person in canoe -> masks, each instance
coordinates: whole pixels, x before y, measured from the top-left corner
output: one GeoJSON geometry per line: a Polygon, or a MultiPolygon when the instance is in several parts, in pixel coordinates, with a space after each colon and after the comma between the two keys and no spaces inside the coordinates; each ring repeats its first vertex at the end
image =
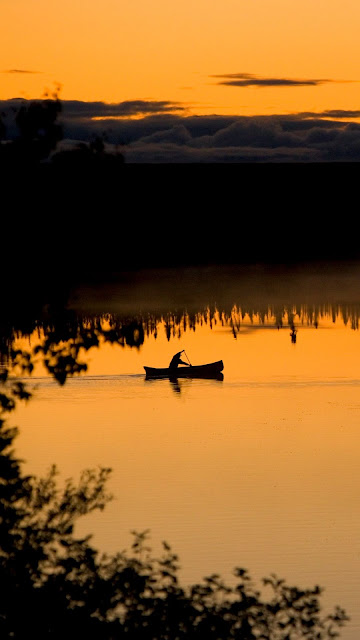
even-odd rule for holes
{"type": "Polygon", "coordinates": [[[181,360],[181,354],[185,351],[183,350],[174,355],[169,365],[170,370],[171,369],[175,369],[181,364],[188,366],[190,366],[190,364],[181,360]]]}

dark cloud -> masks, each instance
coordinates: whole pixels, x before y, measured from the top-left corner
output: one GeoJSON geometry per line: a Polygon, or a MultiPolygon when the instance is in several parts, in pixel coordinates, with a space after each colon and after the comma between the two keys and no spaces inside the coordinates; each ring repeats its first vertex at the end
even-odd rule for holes
{"type": "MultiPolygon", "coordinates": [[[[360,118],[360,111],[328,110],[320,113],[306,112],[288,115],[257,116],[189,115],[184,106],[165,101],[161,102],[132,101],[111,105],[99,102],[62,101],[63,110],[61,115],[64,137],[60,148],[70,148],[101,135],[105,140],[109,150],[121,149],[127,163],[168,163],[291,163],[360,162],[360,125],[354,118],[360,118]],[[180,110],[172,113],[171,108],[180,110]]],[[[0,112],[4,114],[4,121],[9,138],[17,129],[11,125],[17,107],[25,101],[19,99],[0,101],[0,112]]]]}
{"type": "Polygon", "coordinates": [[[109,145],[122,145],[121,149],[128,163],[217,163],[253,162],[303,162],[360,161],[360,124],[353,122],[339,122],[323,119],[319,114],[313,117],[308,115],[247,117],[237,116],[186,116],[165,114],[135,119],[123,119],[119,121],[113,121],[107,130],[100,121],[89,122],[87,127],[83,124],[81,128],[73,121],[65,125],[67,140],[86,139],[86,135],[106,135],[109,145]]]}
{"type": "Polygon", "coordinates": [[[64,101],[63,106],[65,116],[71,118],[118,118],[135,116],[156,113],[162,113],[181,112],[185,111],[184,105],[169,101],[155,101],[134,100],[130,101],[125,101],[117,103],[93,102],[71,101],[64,101]]]}
{"type": "Polygon", "coordinates": [[[263,78],[252,74],[242,73],[233,74],[213,75],[211,77],[220,79],[217,85],[227,86],[248,87],[252,86],[261,87],[287,87],[310,86],[316,86],[334,81],[327,79],[300,79],[278,78],[263,78]]]}
{"type": "Polygon", "coordinates": [[[3,70],[2,73],[13,74],[37,74],[42,72],[37,71],[22,69],[9,69],[7,70],[3,70]]]}
{"type": "Polygon", "coordinates": [[[360,111],[358,110],[328,110],[321,113],[325,117],[333,118],[338,119],[344,119],[360,118],[360,111]]]}
{"type": "MultiPolygon", "coordinates": [[[[178,103],[170,101],[149,101],[139,100],[125,101],[117,103],[107,103],[100,101],[89,102],[73,100],[64,100],[62,103],[63,116],[66,120],[71,119],[78,120],[105,119],[141,116],[151,114],[174,113],[183,113],[187,110],[187,106],[183,103],[178,103]]],[[[19,106],[19,102],[26,104],[28,100],[20,98],[0,101],[0,108],[5,111],[19,106]]]]}

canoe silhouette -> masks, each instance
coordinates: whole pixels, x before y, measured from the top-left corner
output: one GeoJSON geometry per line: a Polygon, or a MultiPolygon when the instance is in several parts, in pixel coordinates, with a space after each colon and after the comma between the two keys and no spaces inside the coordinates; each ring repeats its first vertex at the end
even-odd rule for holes
{"type": "Polygon", "coordinates": [[[145,366],[144,367],[146,374],[146,378],[216,378],[222,376],[221,373],[224,367],[222,360],[201,365],[181,366],[174,368],[157,368],[145,366]]]}

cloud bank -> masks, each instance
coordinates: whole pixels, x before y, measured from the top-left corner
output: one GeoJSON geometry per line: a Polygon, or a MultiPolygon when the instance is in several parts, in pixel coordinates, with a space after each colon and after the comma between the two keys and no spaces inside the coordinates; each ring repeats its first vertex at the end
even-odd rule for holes
{"type": "MultiPolygon", "coordinates": [[[[275,163],[360,162],[360,125],[356,120],[360,115],[360,111],[328,110],[322,113],[307,112],[288,115],[256,116],[189,115],[188,105],[164,101],[147,101],[135,100],[111,104],[96,102],[62,101],[63,110],[61,116],[64,137],[60,147],[66,149],[99,136],[105,140],[109,150],[121,150],[127,163],[275,163]]],[[[8,137],[15,135],[14,114],[22,99],[0,101],[0,106],[8,137]]]]}

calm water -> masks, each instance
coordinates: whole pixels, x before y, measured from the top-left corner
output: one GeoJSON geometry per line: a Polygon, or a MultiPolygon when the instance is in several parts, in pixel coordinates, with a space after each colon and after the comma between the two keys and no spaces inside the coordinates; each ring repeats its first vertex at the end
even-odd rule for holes
{"type": "MultiPolygon", "coordinates": [[[[102,551],[115,552],[131,545],[130,531],[150,529],[154,550],[160,549],[160,542],[165,539],[179,555],[183,580],[190,583],[217,571],[230,582],[234,566],[246,567],[257,581],[273,572],[296,586],[311,587],[318,584],[326,589],[322,601],[326,610],[339,603],[352,618],[340,636],[347,640],[358,640],[360,630],[359,595],[360,544],[359,540],[360,370],[360,332],[357,326],[357,270],[351,268],[339,288],[339,274],[327,274],[322,287],[316,288],[316,277],[296,278],[304,300],[294,300],[291,312],[283,314],[285,295],[278,278],[252,287],[253,298],[247,298],[243,309],[232,284],[228,288],[235,306],[225,319],[220,313],[199,315],[194,326],[174,323],[169,333],[168,318],[158,321],[156,333],[150,331],[140,348],[104,346],[87,354],[88,372],[60,387],[46,376],[39,366],[31,381],[35,398],[17,410],[14,420],[21,428],[16,448],[28,471],[42,476],[55,461],[61,477],[78,477],[81,469],[101,465],[113,468],[110,486],[114,499],[104,512],[85,518],[80,533],[94,532],[94,545],[102,551]],[[224,359],[224,380],[214,380],[145,380],[143,366],[166,366],[173,354],[183,348],[193,364],[224,359]],[[290,324],[297,328],[296,342],[291,341],[290,324]],[[265,317],[258,309],[272,307],[265,317]]],[[[126,304],[135,306],[144,300],[143,313],[151,302],[138,287],[130,301],[122,288],[111,297],[90,296],[96,311],[113,312],[126,304]]],[[[186,292],[185,283],[179,300],[171,300],[171,311],[181,316],[186,292]]],[[[208,291],[199,291],[199,311],[203,302],[216,303],[208,291]]],[[[293,302],[288,273],[284,276],[286,301],[293,302]]],[[[85,302],[84,291],[73,297],[79,309],[85,302]]],[[[190,304],[197,306],[193,291],[190,304]]]]}

